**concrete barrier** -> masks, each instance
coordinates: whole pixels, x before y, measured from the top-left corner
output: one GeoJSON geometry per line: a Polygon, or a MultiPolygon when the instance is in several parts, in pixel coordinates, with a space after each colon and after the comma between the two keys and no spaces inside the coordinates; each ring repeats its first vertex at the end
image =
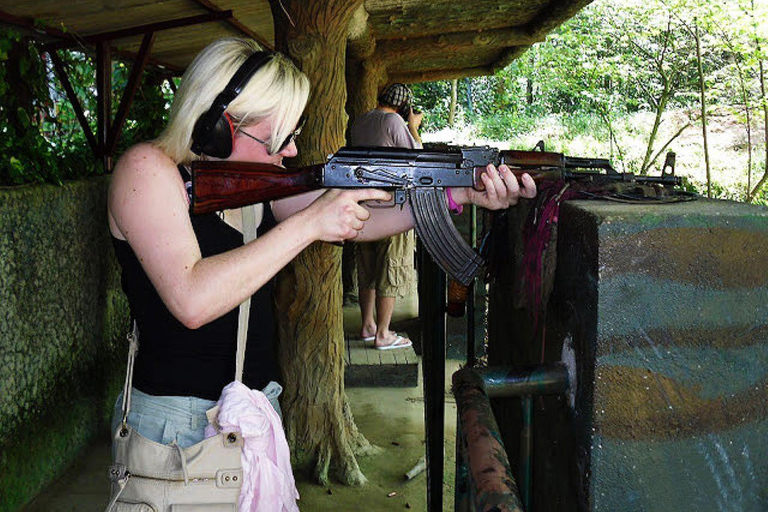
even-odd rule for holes
{"type": "MultiPolygon", "coordinates": [[[[681,511],[718,510],[764,511],[768,506],[768,319],[768,209],[733,202],[700,200],[689,203],[662,205],[633,205],[596,201],[567,201],[560,210],[556,277],[546,319],[546,336],[524,329],[528,318],[511,304],[515,275],[511,270],[500,277],[491,295],[491,364],[563,360],[570,365],[576,384],[571,397],[541,400],[535,409],[534,510],[612,511],[667,510],[681,511]]],[[[517,417],[502,419],[503,411],[496,416],[506,441],[514,445],[517,417]]],[[[510,404],[496,406],[512,410],[510,404]]]]}
{"type": "Polygon", "coordinates": [[[118,266],[113,254],[106,221],[106,193],[109,177],[98,177],[57,186],[45,185],[0,188],[0,497],[0,512],[15,511],[59,475],[94,436],[108,434],[107,425],[123,373],[126,350],[123,342],[129,323],[127,301],[120,290],[118,266]]]}

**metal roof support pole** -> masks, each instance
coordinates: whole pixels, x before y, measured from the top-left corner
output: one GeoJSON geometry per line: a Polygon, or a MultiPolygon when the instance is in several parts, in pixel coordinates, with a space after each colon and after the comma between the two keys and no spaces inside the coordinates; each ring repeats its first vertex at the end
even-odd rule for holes
{"type": "Polygon", "coordinates": [[[134,97],[137,90],[141,82],[142,76],[150,55],[155,36],[155,32],[147,32],[144,35],[140,49],[133,64],[129,78],[126,86],[116,115],[108,135],[105,154],[111,159],[115,153],[117,144],[134,97]]]}
{"type": "Polygon", "coordinates": [[[112,171],[112,158],[107,152],[107,143],[110,127],[111,110],[112,62],[111,48],[108,41],[101,41],[96,46],[96,77],[97,99],[97,132],[96,136],[98,144],[98,155],[102,160],[103,167],[106,172],[112,171]]]}
{"type": "Polygon", "coordinates": [[[446,275],[426,252],[420,242],[419,246],[420,266],[419,315],[423,322],[422,333],[422,368],[423,374],[427,475],[427,512],[442,512],[443,508],[444,443],[445,381],[446,315],[445,311],[446,297],[446,275]]]}
{"type": "Polygon", "coordinates": [[[98,144],[89,124],[86,118],[79,100],[70,82],[66,71],[57,50],[50,50],[49,54],[53,63],[56,74],[65,90],[65,91],[83,131],[87,141],[95,157],[98,158],[99,153],[98,144]]]}

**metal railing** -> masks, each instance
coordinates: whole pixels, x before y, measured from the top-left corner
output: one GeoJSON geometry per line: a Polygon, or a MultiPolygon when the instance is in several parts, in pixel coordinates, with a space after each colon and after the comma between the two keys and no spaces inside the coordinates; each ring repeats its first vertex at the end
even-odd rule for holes
{"type": "Polygon", "coordinates": [[[532,396],[564,394],[569,386],[568,371],[563,363],[555,363],[522,368],[464,368],[453,374],[453,391],[458,409],[455,512],[467,512],[473,510],[477,512],[515,512],[530,511],[533,432],[532,409],[532,396]],[[520,492],[518,495],[518,485],[513,476],[509,462],[490,403],[490,397],[521,397],[523,425],[521,430],[520,463],[520,492]]]}

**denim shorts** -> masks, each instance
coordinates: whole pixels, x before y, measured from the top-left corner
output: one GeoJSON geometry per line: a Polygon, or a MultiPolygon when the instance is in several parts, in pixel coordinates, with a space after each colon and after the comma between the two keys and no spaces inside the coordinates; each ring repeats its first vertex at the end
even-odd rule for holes
{"type": "MultiPolygon", "coordinates": [[[[205,412],[215,406],[218,402],[195,397],[173,396],[154,396],[143,393],[133,388],[131,395],[131,402],[127,422],[140,435],[150,440],[163,444],[170,444],[174,442],[184,449],[205,439],[204,431],[209,422],[205,412]]],[[[278,414],[282,418],[278,398],[283,389],[277,382],[270,382],[263,391],[278,414]]],[[[111,429],[112,433],[116,432],[122,420],[122,392],[116,400],[111,429]]]]}

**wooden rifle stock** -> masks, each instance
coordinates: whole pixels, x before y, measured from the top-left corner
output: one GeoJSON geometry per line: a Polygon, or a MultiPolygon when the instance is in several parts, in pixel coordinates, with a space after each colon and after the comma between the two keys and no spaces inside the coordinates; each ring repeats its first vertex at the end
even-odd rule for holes
{"type": "Polygon", "coordinates": [[[315,165],[296,170],[290,170],[274,165],[250,162],[216,161],[197,161],[192,163],[193,183],[191,206],[191,213],[202,214],[264,202],[315,190],[321,188],[323,165],[315,165]]]}
{"type": "Polygon", "coordinates": [[[565,160],[564,155],[560,153],[537,151],[506,150],[500,152],[501,162],[507,165],[511,168],[527,169],[532,168],[565,168],[565,160]]]}

